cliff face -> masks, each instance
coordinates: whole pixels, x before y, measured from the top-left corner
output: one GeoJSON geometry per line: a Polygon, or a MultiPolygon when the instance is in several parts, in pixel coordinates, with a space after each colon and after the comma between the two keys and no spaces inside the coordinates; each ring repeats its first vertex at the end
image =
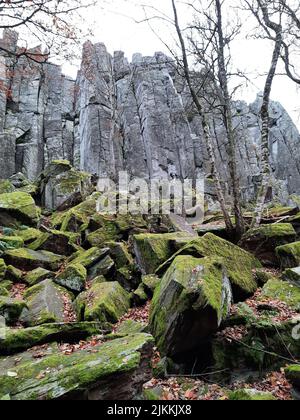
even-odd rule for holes
{"type": "MultiPolygon", "coordinates": [[[[210,169],[208,163],[199,120],[187,111],[190,106],[190,100],[169,58],[159,52],[153,57],[143,57],[138,54],[133,57],[133,62],[129,63],[122,52],[116,52],[112,58],[103,44],[86,43],[83,50],[82,64],[76,82],[65,77],[58,66],[51,64],[39,64],[22,57],[17,61],[4,55],[0,56],[0,178],[6,178],[17,172],[22,172],[32,181],[52,159],[67,159],[76,167],[92,173],[115,178],[119,170],[127,170],[131,175],[147,178],[165,178],[169,177],[192,178],[200,174],[209,175],[210,169]]],[[[272,103],[270,146],[274,188],[273,193],[286,202],[289,194],[300,193],[300,169],[299,132],[287,113],[279,103],[272,103]]],[[[259,109],[261,103],[259,98],[249,106],[243,102],[235,103],[235,123],[237,136],[240,177],[245,199],[253,197],[259,169],[260,147],[259,109]]],[[[224,129],[220,121],[216,120],[212,127],[215,137],[215,151],[219,167],[226,181],[224,129]]],[[[15,34],[7,31],[0,43],[17,49],[17,38],[15,34]]]]}

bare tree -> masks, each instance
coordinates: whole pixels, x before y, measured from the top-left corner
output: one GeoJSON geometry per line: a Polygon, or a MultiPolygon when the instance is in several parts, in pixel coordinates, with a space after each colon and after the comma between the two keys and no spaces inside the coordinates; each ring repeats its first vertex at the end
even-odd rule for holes
{"type": "Polygon", "coordinates": [[[270,120],[270,116],[269,112],[270,100],[273,82],[275,77],[278,64],[281,56],[283,44],[282,7],[279,4],[279,7],[272,2],[264,0],[256,0],[252,3],[246,0],[249,8],[256,18],[260,25],[268,36],[269,39],[273,41],[273,49],[272,58],[265,83],[261,111],[261,181],[258,190],[256,204],[251,225],[252,228],[260,225],[266,199],[267,192],[270,184],[270,161],[269,140],[270,128],[269,130],[270,120]]]}
{"type": "Polygon", "coordinates": [[[80,13],[83,9],[95,4],[98,0],[91,0],[86,2],[81,0],[0,0],[0,30],[16,30],[22,35],[24,45],[16,51],[9,48],[5,45],[0,44],[0,50],[6,54],[13,55],[17,57],[26,56],[34,61],[41,62],[45,61],[49,58],[49,54],[70,53],[70,43],[76,43],[83,34],[79,24],[80,20],[80,13]],[[36,42],[46,49],[45,53],[32,50],[28,47],[27,42],[36,42]]]}
{"type": "Polygon", "coordinates": [[[185,79],[187,84],[195,106],[201,121],[205,142],[208,153],[212,174],[216,185],[218,200],[220,204],[224,217],[227,230],[232,232],[234,228],[228,211],[226,205],[225,197],[223,192],[220,177],[216,165],[213,142],[212,137],[210,132],[210,128],[205,111],[201,103],[196,90],[192,81],[189,65],[188,56],[184,38],[181,29],[175,0],[171,0],[174,16],[174,23],[181,50],[182,59],[182,63],[185,79]]]}

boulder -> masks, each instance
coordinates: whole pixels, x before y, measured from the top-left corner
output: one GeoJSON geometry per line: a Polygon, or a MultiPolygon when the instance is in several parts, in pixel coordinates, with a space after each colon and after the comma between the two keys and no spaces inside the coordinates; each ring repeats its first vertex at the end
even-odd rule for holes
{"type": "Polygon", "coordinates": [[[231,401],[237,401],[235,400],[242,401],[275,401],[276,399],[273,394],[269,392],[265,392],[254,389],[239,389],[241,390],[236,390],[228,392],[228,399],[231,401]]]}
{"type": "Polygon", "coordinates": [[[5,337],[0,340],[0,355],[10,355],[36,346],[54,342],[64,342],[68,343],[85,339],[89,337],[103,333],[103,331],[97,322],[82,322],[80,323],[69,323],[47,324],[29,328],[15,329],[6,328],[5,333],[5,337]]]}
{"type": "Polygon", "coordinates": [[[126,266],[130,267],[134,265],[134,262],[133,258],[129,252],[127,244],[123,242],[106,242],[105,246],[110,249],[110,254],[113,259],[115,263],[117,268],[121,268],[126,266]]]}
{"type": "Polygon", "coordinates": [[[19,319],[23,311],[26,307],[26,303],[24,301],[17,299],[13,299],[8,297],[2,296],[0,296],[0,316],[4,317],[6,321],[9,325],[16,323],[19,319]]]}
{"type": "Polygon", "coordinates": [[[60,285],[71,291],[71,292],[78,293],[82,292],[85,288],[85,284],[87,277],[87,270],[83,265],[79,264],[73,264],[71,263],[60,273],[55,277],[55,282],[60,285]]]}
{"type": "Polygon", "coordinates": [[[300,365],[291,365],[285,368],[285,374],[287,378],[296,388],[300,389],[300,365]]]}
{"type": "Polygon", "coordinates": [[[294,242],[289,244],[281,246],[276,248],[276,254],[281,264],[282,269],[283,268],[293,268],[299,266],[300,262],[300,242],[294,242]]]}
{"type": "Polygon", "coordinates": [[[39,230],[34,228],[30,228],[25,226],[21,226],[21,227],[19,230],[15,231],[15,235],[23,239],[25,245],[27,245],[35,241],[44,234],[39,230]]]}
{"type": "Polygon", "coordinates": [[[71,260],[72,264],[79,264],[83,265],[86,269],[90,269],[96,264],[102,260],[107,256],[109,252],[108,248],[101,249],[99,248],[93,247],[86,251],[79,251],[79,252],[75,254],[75,258],[71,260]]]}
{"type": "Polygon", "coordinates": [[[40,183],[44,206],[48,209],[53,210],[60,208],[66,208],[74,206],[83,200],[91,191],[91,176],[87,173],[78,171],[70,166],[70,162],[63,160],[57,160],[51,162],[44,171],[41,176],[40,183]]]}
{"type": "Polygon", "coordinates": [[[132,320],[129,319],[122,322],[114,329],[114,334],[118,335],[122,335],[124,336],[133,334],[146,332],[147,325],[144,323],[139,322],[132,320]]]}
{"type": "Polygon", "coordinates": [[[34,201],[32,197],[28,194],[23,192],[11,192],[13,193],[0,194],[0,224],[6,225],[6,223],[1,223],[1,220],[7,215],[14,218],[19,221],[23,223],[27,224],[31,226],[36,226],[40,218],[40,209],[36,206],[34,201]]]}
{"type": "Polygon", "coordinates": [[[7,267],[4,260],[0,258],[0,281],[4,279],[5,277],[6,272],[7,268],[7,267]]]}
{"type": "Polygon", "coordinates": [[[223,264],[226,268],[232,287],[234,299],[237,302],[251,295],[256,291],[258,286],[254,271],[262,267],[260,262],[250,253],[231,243],[210,233],[209,233],[200,238],[190,242],[182,248],[157,270],[157,275],[162,275],[178,255],[191,255],[197,258],[208,257],[215,257],[222,258],[223,264]]]}
{"type": "Polygon", "coordinates": [[[59,351],[53,352],[35,360],[26,353],[21,355],[17,360],[15,356],[8,357],[4,360],[0,360],[0,399],[21,400],[53,400],[57,399],[72,400],[76,399],[83,400],[131,400],[141,394],[143,384],[151,379],[151,367],[150,363],[152,355],[153,339],[149,334],[137,334],[109,341],[93,347],[66,355],[59,351]]]}
{"type": "Polygon", "coordinates": [[[0,179],[0,194],[10,193],[15,191],[15,189],[11,182],[8,180],[0,179]]]}
{"type": "Polygon", "coordinates": [[[41,250],[52,252],[61,255],[69,256],[73,254],[73,253],[77,251],[76,246],[80,244],[80,236],[79,234],[63,232],[53,230],[48,233],[44,233],[37,239],[28,246],[28,248],[34,250],[34,251],[41,250]]]}
{"type": "Polygon", "coordinates": [[[22,321],[28,326],[35,326],[49,323],[64,322],[65,318],[65,310],[67,305],[70,309],[72,306],[72,296],[63,288],[54,283],[52,280],[46,280],[28,289],[24,296],[29,311],[23,315],[22,321]]]}
{"type": "Polygon", "coordinates": [[[6,236],[0,235],[0,250],[11,249],[16,249],[21,248],[24,246],[24,242],[22,238],[21,237],[13,236],[6,236]]]}
{"type": "Polygon", "coordinates": [[[19,249],[6,251],[3,257],[7,264],[13,265],[13,266],[22,270],[26,270],[30,271],[36,268],[44,268],[53,271],[57,271],[60,266],[63,262],[66,257],[59,255],[46,251],[35,251],[25,248],[21,248],[19,249]]]}
{"type": "Polygon", "coordinates": [[[23,274],[22,270],[20,270],[10,265],[8,267],[7,265],[6,278],[6,279],[18,283],[22,282],[23,278],[23,274]]]}
{"type": "Polygon", "coordinates": [[[244,235],[239,245],[243,248],[252,253],[265,265],[272,266],[277,266],[278,262],[275,250],[278,246],[285,245],[296,240],[296,233],[292,225],[288,223],[279,223],[277,224],[263,225],[257,228],[251,229],[244,235]]]}
{"type": "Polygon", "coordinates": [[[133,236],[135,254],[140,268],[144,274],[154,274],[158,267],[174,254],[184,243],[190,242],[191,236],[184,232],[175,232],[177,233],[163,234],[141,234],[133,236]],[[180,246],[176,246],[180,239],[180,246]]]}
{"type": "Polygon", "coordinates": [[[157,345],[161,353],[171,357],[189,351],[194,350],[201,346],[202,342],[217,330],[228,315],[231,307],[232,299],[232,292],[229,279],[221,260],[210,258],[196,258],[189,256],[177,256],[156,289],[152,303],[150,322],[150,328],[156,340],[157,345]]]}
{"type": "Polygon", "coordinates": [[[24,281],[31,287],[47,279],[51,279],[54,278],[54,273],[50,271],[40,267],[27,273],[24,277],[24,281]]]}
{"type": "Polygon", "coordinates": [[[138,287],[133,293],[133,294],[132,298],[135,305],[140,306],[144,305],[149,299],[145,289],[145,287],[143,283],[141,283],[138,287]]]}
{"type": "Polygon", "coordinates": [[[260,300],[268,299],[273,300],[277,300],[281,301],[285,303],[293,309],[299,311],[300,311],[300,288],[288,282],[275,278],[269,280],[263,288],[260,296],[260,300]]]}
{"type": "Polygon", "coordinates": [[[122,288],[118,282],[106,282],[104,283],[96,283],[87,291],[80,294],[75,301],[75,306],[78,317],[79,320],[115,323],[130,309],[130,295],[122,288]]]}
{"type": "Polygon", "coordinates": [[[285,270],[282,276],[283,280],[287,281],[294,284],[300,288],[300,267],[295,267],[297,268],[293,268],[285,270]]]}
{"type": "Polygon", "coordinates": [[[89,277],[105,276],[109,277],[112,273],[114,271],[115,265],[115,264],[112,258],[108,255],[101,260],[92,266],[89,270],[89,277]]]}
{"type": "Polygon", "coordinates": [[[158,276],[154,275],[144,275],[146,276],[142,276],[142,284],[144,285],[144,289],[147,294],[151,299],[156,289],[156,288],[160,282],[160,278],[158,276]]]}
{"type": "Polygon", "coordinates": [[[10,292],[13,286],[13,283],[11,281],[7,280],[0,282],[0,296],[4,296],[8,297],[10,296],[10,292]]]}

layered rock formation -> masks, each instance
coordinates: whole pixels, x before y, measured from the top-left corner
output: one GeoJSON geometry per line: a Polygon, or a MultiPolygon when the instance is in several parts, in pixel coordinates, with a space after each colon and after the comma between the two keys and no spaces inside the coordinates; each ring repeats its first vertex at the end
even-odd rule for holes
{"type": "MultiPolygon", "coordinates": [[[[116,52],[112,58],[103,44],[93,44],[89,42],[84,45],[82,63],[76,82],[64,76],[58,66],[49,63],[43,64],[34,62],[22,57],[17,60],[0,55],[0,142],[1,146],[0,165],[0,178],[6,178],[19,171],[32,181],[52,159],[67,159],[78,169],[115,179],[119,170],[127,170],[131,175],[147,178],[193,178],[201,174],[210,175],[210,170],[198,118],[189,111],[191,102],[171,60],[162,53],[158,53],[153,57],[146,57],[136,54],[130,64],[122,52],[116,52]]],[[[271,108],[271,126],[270,147],[274,186],[272,193],[287,203],[289,194],[300,193],[300,169],[299,132],[284,108],[278,103],[273,102],[271,108]]],[[[242,102],[234,103],[240,177],[245,200],[253,197],[259,174],[260,146],[259,108],[261,100],[259,96],[251,106],[242,102]]],[[[217,119],[212,126],[215,137],[215,152],[223,179],[227,179],[224,127],[217,119]]],[[[7,30],[0,42],[11,49],[17,49],[17,35],[7,30]]]]}

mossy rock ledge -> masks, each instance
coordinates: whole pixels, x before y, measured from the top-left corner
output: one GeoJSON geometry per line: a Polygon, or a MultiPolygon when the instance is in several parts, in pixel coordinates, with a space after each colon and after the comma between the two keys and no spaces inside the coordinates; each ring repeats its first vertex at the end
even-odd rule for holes
{"type": "Polygon", "coordinates": [[[243,248],[252,253],[265,265],[270,266],[278,266],[278,261],[275,249],[279,246],[286,245],[296,240],[296,232],[291,224],[287,223],[279,223],[277,224],[263,225],[257,228],[251,229],[244,235],[239,245],[243,248]]]}
{"type": "Polygon", "coordinates": [[[0,194],[0,215],[6,213],[24,224],[27,224],[31,226],[36,226],[40,218],[40,209],[36,206],[35,202],[32,197],[28,194],[24,192],[13,192],[11,193],[0,194]]]}
{"type": "Polygon", "coordinates": [[[28,289],[27,290],[24,296],[28,309],[28,311],[22,315],[22,320],[24,324],[31,327],[48,323],[64,322],[65,318],[65,307],[66,303],[71,309],[72,305],[72,300],[73,296],[65,289],[54,283],[51,279],[42,282],[28,289]]]}
{"type": "Polygon", "coordinates": [[[64,271],[58,274],[55,279],[55,282],[60,285],[71,291],[71,292],[78,293],[82,292],[85,288],[85,284],[87,277],[87,272],[86,268],[82,265],[77,263],[78,264],[69,264],[64,270],[64,271]]]}
{"type": "Polygon", "coordinates": [[[77,314],[79,320],[115,323],[130,309],[130,294],[117,282],[105,282],[103,283],[96,283],[87,291],[80,294],[75,301],[75,307],[77,314]]]}
{"type": "Polygon", "coordinates": [[[276,248],[276,254],[280,262],[282,268],[294,268],[300,265],[300,242],[294,242],[289,244],[281,246],[276,248]]]}
{"type": "Polygon", "coordinates": [[[152,355],[153,339],[149,334],[136,334],[113,340],[89,349],[76,352],[71,355],[65,355],[61,352],[54,352],[39,359],[28,359],[25,354],[21,354],[17,361],[15,355],[0,360],[0,399],[21,400],[54,400],[58,399],[103,400],[131,400],[141,394],[143,384],[151,379],[152,373],[150,363],[152,355]]]}
{"type": "Polygon", "coordinates": [[[22,270],[26,270],[30,271],[39,268],[43,268],[52,271],[57,271],[60,266],[63,262],[66,257],[59,255],[46,251],[34,251],[27,248],[21,248],[14,250],[9,250],[4,253],[3,258],[6,262],[6,263],[22,270]]]}
{"type": "Polygon", "coordinates": [[[209,257],[213,258],[217,257],[222,259],[222,262],[227,271],[231,284],[233,293],[234,301],[238,302],[252,295],[257,290],[258,286],[257,280],[255,274],[255,270],[262,268],[260,261],[250,253],[231,243],[210,233],[209,233],[200,238],[193,240],[184,246],[168,260],[164,264],[160,266],[156,272],[159,276],[163,275],[171,264],[174,259],[179,255],[191,255],[197,258],[209,257]]]}
{"type": "Polygon", "coordinates": [[[223,320],[227,318],[231,307],[232,299],[232,291],[229,279],[225,268],[218,259],[206,258],[199,259],[189,256],[178,256],[174,261],[156,289],[152,303],[150,319],[150,330],[155,338],[158,347],[162,355],[175,356],[198,348],[204,340],[216,332],[223,320]]]}

